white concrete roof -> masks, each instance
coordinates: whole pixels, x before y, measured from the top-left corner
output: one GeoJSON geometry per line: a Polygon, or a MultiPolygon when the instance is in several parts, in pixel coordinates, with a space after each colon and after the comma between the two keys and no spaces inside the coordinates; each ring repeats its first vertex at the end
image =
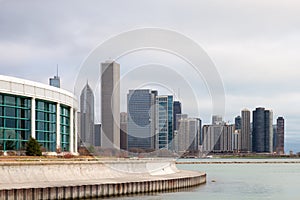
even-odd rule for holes
{"type": "Polygon", "coordinates": [[[0,75],[0,93],[4,93],[8,94],[17,95],[35,98],[63,104],[72,107],[76,109],[78,108],[78,103],[76,97],[71,92],[52,86],[28,80],[12,77],[8,76],[0,75]]]}

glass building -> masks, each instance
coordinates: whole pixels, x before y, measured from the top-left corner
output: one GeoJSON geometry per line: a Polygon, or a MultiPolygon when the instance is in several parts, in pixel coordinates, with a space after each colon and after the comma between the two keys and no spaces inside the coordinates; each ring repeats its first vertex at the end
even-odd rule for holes
{"type": "Polygon", "coordinates": [[[5,153],[8,151],[20,151],[25,150],[27,141],[29,140],[30,136],[36,139],[41,144],[43,152],[48,152],[67,151],[73,153],[77,153],[77,126],[75,126],[77,118],[76,114],[77,108],[77,102],[73,94],[61,89],[38,83],[12,77],[0,76],[0,151],[5,153]]]}
{"type": "Polygon", "coordinates": [[[253,121],[252,142],[252,151],[255,152],[260,153],[267,152],[271,153],[273,150],[273,115],[272,111],[268,110],[264,110],[266,109],[260,107],[253,111],[253,121]]]}
{"type": "Polygon", "coordinates": [[[155,102],[157,91],[152,91],[148,89],[139,89],[137,90],[130,90],[127,96],[127,104],[128,102],[127,109],[128,107],[127,114],[127,130],[128,138],[127,136],[128,144],[128,149],[136,148],[147,149],[155,149],[155,128],[154,124],[155,118],[155,102]]]}
{"type": "Polygon", "coordinates": [[[172,143],[174,137],[173,136],[173,96],[169,95],[165,96],[157,96],[156,99],[156,132],[157,130],[156,137],[156,149],[164,149],[173,150],[172,143]]]}

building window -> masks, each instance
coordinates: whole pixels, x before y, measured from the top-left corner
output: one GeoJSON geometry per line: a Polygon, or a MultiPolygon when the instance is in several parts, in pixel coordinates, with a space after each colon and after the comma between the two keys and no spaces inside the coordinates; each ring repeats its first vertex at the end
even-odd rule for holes
{"type": "Polygon", "coordinates": [[[49,102],[41,100],[36,100],[36,111],[35,109],[36,115],[36,137],[37,141],[41,144],[45,151],[55,152],[56,150],[56,104],[52,102],[49,102]]]}
{"type": "Polygon", "coordinates": [[[61,143],[61,147],[62,151],[70,151],[70,108],[66,106],[61,105],[60,110],[61,110],[60,117],[60,129],[61,143]]]}
{"type": "Polygon", "coordinates": [[[30,120],[31,112],[31,99],[29,98],[18,96],[4,94],[0,94],[0,150],[6,151],[9,150],[25,150],[26,143],[29,139],[31,132],[30,133],[31,118],[30,120]]]}

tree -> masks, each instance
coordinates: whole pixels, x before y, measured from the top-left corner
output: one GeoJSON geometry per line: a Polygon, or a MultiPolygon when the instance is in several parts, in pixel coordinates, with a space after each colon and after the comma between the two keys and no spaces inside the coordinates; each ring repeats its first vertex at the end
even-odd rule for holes
{"type": "Polygon", "coordinates": [[[42,154],[41,150],[41,146],[37,141],[37,140],[31,137],[30,138],[26,145],[26,155],[29,156],[41,156],[42,154]]]}

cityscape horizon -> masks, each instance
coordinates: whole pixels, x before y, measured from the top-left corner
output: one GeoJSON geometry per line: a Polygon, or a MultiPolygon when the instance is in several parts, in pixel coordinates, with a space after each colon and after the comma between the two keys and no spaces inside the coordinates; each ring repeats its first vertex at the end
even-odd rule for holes
{"type": "MultiPolygon", "coordinates": [[[[96,9],[78,2],[74,4],[74,10],[69,9],[66,3],[61,3],[61,8],[54,13],[50,12],[48,8],[43,8],[38,5],[1,1],[2,8],[3,32],[0,37],[3,55],[0,61],[3,75],[13,76],[45,83],[52,74],[56,74],[57,64],[59,73],[62,79],[62,87],[70,91],[74,91],[74,86],[82,61],[93,49],[113,36],[132,30],[152,27],[176,31],[187,36],[203,46],[207,55],[209,55],[215,64],[224,84],[226,99],[225,110],[223,118],[229,121],[233,121],[234,117],[240,114],[240,109],[247,108],[252,110],[259,106],[274,110],[274,116],[283,116],[286,120],[286,151],[299,152],[300,140],[298,121],[299,109],[297,105],[299,101],[298,83],[297,79],[299,74],[298,65],[298,57],[292,52],[297,52],[298,42],[296,35],[298,35],[294,25],[297,21],[296,13],[299,4],[293,3],[272,3],[273,10],[268,10],[268,3],[262,4],[254,1],[250,3],[232,2],[216,4],[205,2],[191,2],[194,6],[178,2],[174,4],[162,3],[161,8],[171,7],[166,14],[160,10],[153,16],[155,9],[155,4],[146,3],[150,10],[138,9],[145,7],[138,1],[130,8],[131,14],[136,12],[142,17],[136,18],[125,10],[119,9],[117,15],[110,15],[108,11],[115,8],[115,3],[97,3],[108,7],[101,12],[106,18],[100,17],[100,13],[96,9]],[[74,17],[70,26],[70,19],[62,11],[63,8],[74,17]],[[282,18],[276,14],[283,11],[286,18],[282,18]],[[36,13],[31,12],[34,7],[39,8],[36,13]],[[250,19],[250,13],[256,13],[255,17],[250,19]],[[22,7],[19,15],[14,12],[22,7]],[[206,13],[207,9],[217,11],[206,13]],[[16,52],[20,56],[15,60],[16,52]],[[263,10],[267,10],[270,15],[266,14],[263,10]],[[87,13],[94,13],[90,17],[87,13]],[[185,13],[184,17],[178,13],[185,13]],[[249,22],[247,27],[244,21],[249,22]],[[41,28],[47,25],[48,29],[41,28]],[[213,13],[219,13],[216,17],[213,13]],[[185,20],[180,20],[181,16],[185,20]],[[241,9],[232,9],[237,7],[241,9]]],[[[118,62],[122,65],[121,76],[132,69],[147,64],[152,71],[144,71],[150,76],[154,75],[161,76],[156,70],[159,66],[164,72],[168,65],[184,74],[195,84],[193,74],[188,73],[188,65],[179,58],[166,52],[149,49],[140,52],[135,51],[118,58],[118,62]]],[[[212,113],[211,98],[202,78],[195,81],[202,92],[199,107],[204,124],[210,123],[211,115],[220,113],[212,113]]],[[[199,116],[199,113],[195,112],[195,104],[184,102],[184,111],[192,116],[199,116]]],[[[184,96],[183,89],[174,88],[175,98],[184,96]]],[[[121,111],[125,111],[125,93],[129,90],[125,90],[124,97],[121,101],[121,111]]],[[[135,82],[140,77],[144,78],[148,76],[132,76],[127,77],[135,82]]],[[[57,8],[56,3],[46,2],[49,7],[57,8]]],[[[95,111],[100,114],[100,105],[96,105],[95,111]]],[[[162,93],[167,94],[163,88],[155,88],[162,93]]],[[[104,55],[103,60],[114,58],[108,55],[104,55]]],[[[96,116],[95,122],[100,124],[100,117],[96,116]]],[[[96,104],[100,101],[96,99],[96,104]]]]}

